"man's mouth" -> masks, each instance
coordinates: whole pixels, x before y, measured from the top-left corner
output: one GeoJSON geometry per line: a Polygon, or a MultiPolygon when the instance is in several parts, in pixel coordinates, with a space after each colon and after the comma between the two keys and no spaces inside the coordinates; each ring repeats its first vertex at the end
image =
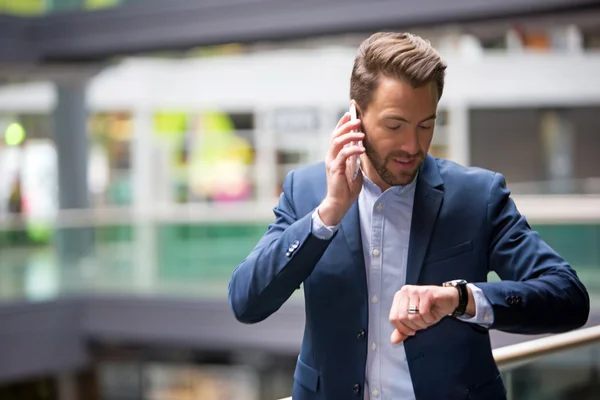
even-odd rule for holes
{"type": "Polygon", "coordinates": [[[411,168],[415,166],[418,159],[414,158],[393,158],[392,161],[397,165],[403,168],[411,168]]]}

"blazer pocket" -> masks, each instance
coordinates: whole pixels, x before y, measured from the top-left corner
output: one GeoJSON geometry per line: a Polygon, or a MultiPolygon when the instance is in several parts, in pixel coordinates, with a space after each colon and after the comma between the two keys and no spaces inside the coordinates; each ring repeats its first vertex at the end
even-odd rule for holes
{"type": "Polygon", "coordinates": [[[298,360],[294,375],[294,380],[305,388],[313,392],[313,393],[317,393],[318,386],[319,382],[319,375],[318,371],[306,364],[298,357],[298,360]]]}
{"type": "Polygon", "coordinates": [[[467,241],[447,249],[442,250],[428,255],[424,260],[424,264],[429,264],[445,260],[473,250],[473,245],[472,241],[467,241]]]}
{"type": "Polygon", "coordinates": [[[498,374],[495,378],[490,381],[484,383],[480,385],[470,388],[469,392],[470,394],[470,399],[477,400],[506,400],[506,391],[501,374],[498,374]]]}

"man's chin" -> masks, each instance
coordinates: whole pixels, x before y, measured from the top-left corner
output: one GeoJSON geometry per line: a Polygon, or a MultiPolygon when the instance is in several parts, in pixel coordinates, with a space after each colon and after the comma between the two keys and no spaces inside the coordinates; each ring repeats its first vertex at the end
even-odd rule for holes
{"type": "Polygon", "coordinates": [[[405,186],[413,182],[424,160],[420,160],[410,168],[399,166],[394,160],[388,160],[383,168],[376,168],[377,173],[382,180],[389,186],[405,186]]]}
{"type": "MultiPolygon", "coordinates": [[[[421,165],[420,163],[408,171],[396,172],[393,177],[394,184],[391,186],[404,186],[410,184],[415,178],[421,165]]],[[[387,183],[390,184],[390,182],[387,183]]]]}

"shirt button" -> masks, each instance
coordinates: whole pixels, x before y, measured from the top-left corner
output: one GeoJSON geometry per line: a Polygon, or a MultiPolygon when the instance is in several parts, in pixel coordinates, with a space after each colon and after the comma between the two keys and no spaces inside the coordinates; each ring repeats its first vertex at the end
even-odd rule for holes
{"type": "Polygon", "coordinates": [[[380,253],[381,252],[377,249],[374,249],[372,252],[372,253],[374,256],[378,256],[380,253]]]}
{"type": "Polygon", "coordinates": [[[373,296],[372,298],[372,302],[375,303],[377,303],[379,299],[378,298],[377,296],[373,296]]]}
{"type": "Polygon", "coordinates": [[[373,397],[378,397],[379,395],[379,393],[377,389],[373,389],[371,393],[373,397]]]}
{"type": "Polygon", "coordinates": [[[376,343],[372,343],[371,348],[373,350],[375,350],[377,347],[376,343]]]}
{"type": "Polygon", "coordinates": [[[384,208],[383,207],[381,203],[378,203],[376,207],[377,210],[380,211],[384,208]]]}

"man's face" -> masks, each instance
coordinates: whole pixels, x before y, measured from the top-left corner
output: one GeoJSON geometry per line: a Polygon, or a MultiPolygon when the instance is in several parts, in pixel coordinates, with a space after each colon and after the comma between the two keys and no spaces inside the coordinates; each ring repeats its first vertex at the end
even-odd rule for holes
{"type": "Polygon", "coordinates": [[[433,82],[419,88],[413,88],[408,84],[397,79],[382,75],[368,107],[361,117],[365,135],[363,142],[365,149],[365,154],[371,166],[366,165],[366,175],[383,189],[388,187],[408,184],[413,180],[422,164],[429,149],[433,136],[438,99],[437,88],[433,82]]]}

